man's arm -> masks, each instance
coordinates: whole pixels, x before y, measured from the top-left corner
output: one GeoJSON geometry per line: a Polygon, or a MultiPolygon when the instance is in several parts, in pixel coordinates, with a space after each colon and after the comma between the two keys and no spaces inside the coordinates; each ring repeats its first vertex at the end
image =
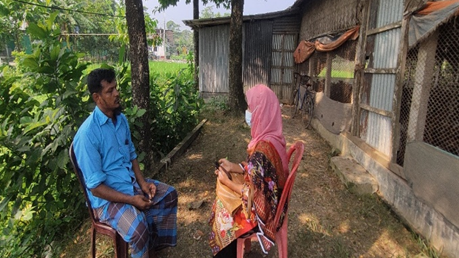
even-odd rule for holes
{"type": "Polygon", "coordinates": [[[144,178],[140,169],[139,163],[138,163],[137,159],[133,159],[135,160],[132,160],[132,168],[134,172],[136,179],[140,187],[144,193],[149,195],[149,199],[152,199],[155,194],[156,190],[156,186],[152,183],[147,183],[144,178]]]}
{"type": "Polygon", "coordinates": [[[145,209],[150,208],[151,204],[147,198],[141,195],[136,195],[132,196],[124,194],[113,189],[109,187],[104,184],[100,184],[100,185],[92,189],[90,189],[92,194],[97,197],[113,202],[124,203],[132,205],[136,207],[141,210],[145,209]]]}

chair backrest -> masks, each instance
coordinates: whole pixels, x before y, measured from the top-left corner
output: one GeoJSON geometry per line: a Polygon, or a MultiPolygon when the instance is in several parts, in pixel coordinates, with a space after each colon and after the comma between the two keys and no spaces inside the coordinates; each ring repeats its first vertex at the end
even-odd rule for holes
{"type": "Polygon", "coordinates": [[[69,149],[69,154],[74,170],[74,171],[77,176],[79,182],[84,194],[87,207],[89,211],[90,216],[93,223],[97,221],[96,220],[94,214],[89,197],[87,191],[87,189],[82,172],[77,162],[73,147],[73,143],[72,143],[69,149]]]}
{"type": "MultiPolygon", "coordinates": [[[[289,172],[289,175],[286,182],[279,202],[274,221],[275,225],[278,225],[278,228],[280,228],[279,221],[282,214],[284,205],[289,203],[296,175],[297,170],[302,159],[304,150],[304,144],[300,141],[296,141],[290,148],[287,154],[288,161],[292,163],[291,168],[289,172]],[[294,156],[293,160],[290,159],[294,156]]],[[[288,205],[287,207],[286,213],[288,210],[288,205]]]]}

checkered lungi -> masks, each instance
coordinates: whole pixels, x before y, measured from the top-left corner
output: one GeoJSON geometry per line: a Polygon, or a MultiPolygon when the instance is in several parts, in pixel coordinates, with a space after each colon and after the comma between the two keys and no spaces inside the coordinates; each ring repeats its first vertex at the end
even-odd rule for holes
{"type": "MultiPolygon", "coordinates": [[[[141,211],[131,205],[123,203],[115,203],[109,202],[108,204],[94,210],[100,221],[109,225],[115,229],[129,245],[131,249],[131,257],[148,257],[148,250],[158,250],[170,246],[176,246],[177,240],[177,225],[176,223],[178,194],[174,187],[158,181],[146,178],[146,182],[153,182],[156,187],[156,193],[153,199],[153,205],[150,209],[141,211]]],[[[142,190],[135,183],[134,191],[136,195],[143,195],[142,190]]]]}

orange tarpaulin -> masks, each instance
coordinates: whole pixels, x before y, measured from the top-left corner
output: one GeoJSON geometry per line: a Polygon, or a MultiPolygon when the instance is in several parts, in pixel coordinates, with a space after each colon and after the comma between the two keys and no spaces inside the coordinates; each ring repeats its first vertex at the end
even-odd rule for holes
{"type": "Polygon", "coordinates": [[[336,49],[349,39],[355,40],[358,36],[360,27],[359,25],[342,34],[339,38],[329,43],[321,43],[318,39],[314,42],[305,41],[301,41],[300,43],[294,52],[294,57],[295,63],[301,63],[308,59],[312,54],[315,50],[323,52],[331,51],[336,49]]]}
{"type": "Polygon", "coordinates": [[[305,61],[315,50],[315,45],[313,42],[309,42],[304,40],[302,41],[301,41],[294,53],[294,57],[295,63],[301,63],[305,61]]]}
{"type": "Polygon", "coordinates": [[[356,40],[359,34],[360,25],[355,27],[347,31],[336,40],[332,42],[325,44],[322,43],[316,40],[315,45],[317,51],[325,52],[334,50],[336,49],[349,39],[356,40]]]}
{"type": "MultiPolygon", "coordinates": [[[[459,0],[448,0],[450,1],[432,2],[427,2],[423,7],[421,10],[414,12],[418,15],[427,15],[432,13],[433,12],[438,11],[447,7],[451,5],[451,4],[458,3],[459,1],[459,0]]],[[[459,13],[459,9],[455,14],[458,15],[459,13]]]]}

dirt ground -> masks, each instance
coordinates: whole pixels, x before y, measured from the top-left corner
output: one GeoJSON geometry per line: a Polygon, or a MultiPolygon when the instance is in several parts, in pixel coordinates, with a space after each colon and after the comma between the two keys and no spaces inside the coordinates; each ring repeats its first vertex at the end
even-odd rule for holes
{"type": "MultiPolygon", "coordinates": [[[[329,168],[329,159],[332,154],[332,148],[313,130],[304,129],[300,118],[290,119],[290,106],[282,106],[284,133],[288,147],[298,140],[305,144],[305,151],[297,175],[289,208],[288,241],[288,249],[289,257],[354,257],[364,258],[369,257],[441,257],[425,245],[419,237],[407,230],[386,205],[376,196],[358,196],[348,191],[343,185],[336,174],[329,168]]],[[[232,118],[220,111],[208,110],[203,116],[208,119],[197,138],[183,155],[163,173],[158,175],[158,179],[176,187],[179,193],[178,222],[178,246],[166,249],[157,254],[161,258],[176,258],[183,257],[190,258],[211,257],[211,252],[207,241],[210,228],[207,223],[215,193],[214,161],[224,157],[232,161],[243,161],[246,157],[245,150],[250,138],[250,130],[244,123],[244,117],[232,118]]],[[[60,257],[89,257],[89,222],[78,233],[71,246],[60,257]]],[[[98,257],[113,257],[113,252],[109,240],[98,238],[98,257]]],[[[245,256],[250,258],[263,257],[278,257],[276,246],[267,256],[263,256],[257,243],[252,243],[252,252],[245,256]]]]}

